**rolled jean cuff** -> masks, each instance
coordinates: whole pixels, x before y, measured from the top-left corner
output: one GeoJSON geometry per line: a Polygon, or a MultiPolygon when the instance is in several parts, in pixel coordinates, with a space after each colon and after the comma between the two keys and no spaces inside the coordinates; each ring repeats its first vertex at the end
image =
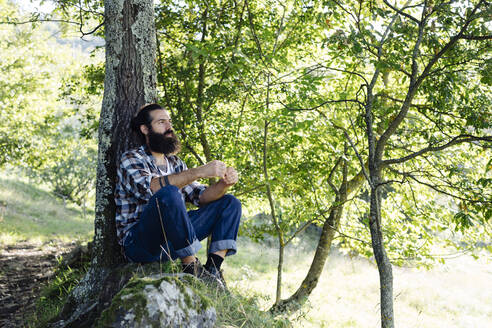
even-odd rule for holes
{"type": "Polygon", "coordinates": [[[209,253],[214,253],[221,250],[227,250],[226,256],[232,255],[236,254],[237,250],[236,240],[221,240],[219,241],[215,241],[210,244],[209,253]]]}
{"type": "Polygon", "coordinates": [[[202,246],[198,239],[195,239],[192,244],[184,248],[177,250],[175,250],[176,255],[180,258],[185,258],[183,257],[191,256],[197,253],[202,246]]]}

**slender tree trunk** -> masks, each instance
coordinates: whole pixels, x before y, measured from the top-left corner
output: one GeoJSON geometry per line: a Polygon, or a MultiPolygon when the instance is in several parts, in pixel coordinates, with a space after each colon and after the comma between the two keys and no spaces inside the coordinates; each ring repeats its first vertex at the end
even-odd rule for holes
{"type": "Polygon", "coordinates": [[[368,88],[367,102],[365,108],[366,135],[368,142],[368,152],[369,156],[368,160],[369,176],[367,178],[371,189],[370,202],[369,224],[371,235],[372,247],[378,268],[380,280],[380,294],[381,326],[384,328],[390,328],[394,327],[393,303],[393,285],[392,268],[384,248],[384,244],[381,227],[381,198],[380,194],[381,172],[382,168],[381,159],[383,152],[384,146],[380,147],[381,143],[377,143],[373,128],[373,116],[372,112],[374,96],[372,91],[379,74],[379,69],[377,69],[368,88]]]}
{"type": "Polygon", "coordinates": [[[376,188],[371,188],[369,221],[373,251],[378,268],[380,281],[380,298],[381,320],[381,326],[385,328],[390,328],[394,327],[393,298],[393,282],[392,267],[384,248],[381,226],[381,201],[380,188],[378,185],[381,179],[377,171],[375,174],[371,174],[371,178],[376,188]]]}
{"type": "MultiPolygon", "coordinates": [[[[269,122],[265,119],[264,129],[263,152],[263,170],[265,179],[265,183],[267,195],[269,201],[271,212],[272,222],[276,230],[279,244],[279,255],[277,273],[277,277],[276,296],[274,306],[278,304],[281,300],[282,278],[283,266],[285,243],[284,238],[284,234],[280,226],[275,210],[275,205],[269,179],[268,171],[267,158],[268,147],[267,143],[268,139],[268,128],[269,122]]],[[[269,113],[270,99],[270,72],[267,76],[267,81],[266,100],[265,104],[266,112],[269,113]]]]}
{"type": "Polygon", "coordinates": [[[324,222],[316,250],[310,268],[303,281],[299,286],[295,293],[288,298],[273,305],[270,311],[274,312],[297,311],[305,302],[317,285],[323,269],[330,252],[331,246],[336,230],[339,226],[339,224],[343,211],[343,203],[347,200],[348,196],[356,191],[361,187],[365,180],[362,171],[348,181],[345,188],[342,184],[338,192],[341,198],[336,198],[334,202],[339,202],[340,206],[334,206],[330,211],[328,217],[324,222]]]}
{"type": "MultiPolygon", "coordinates": [[[[282,283],[282,279],[284,258],[284,256],[285,246],[283,245],[279,245],[279,255],[277,271],[277,284],[276,293],[275,304],[277,304],[282,301],[281,300],[282,283]]],[[[279,243],[280,244],[280,240],[279,243]]]]}
{"type": "MultiPolygon", "coordinates": [[[[207,59],[200,55],[199,60],[198,83],[197,93],[196,114],[199,131],[199,137],[203,150],[205,156],[206,162],[210,162],[212,160],[212,156],[210,146],[206,135],[205,126],[205,122],[203,117],[204,103],[205,80],[206,76],[206,61],[207,59]]],[[[202,44],[206,39],[207,33],[208,6],[204,11],[201,18],[202,20],[202,33],[201,40],[202,44]]],[[[210,178],[210,183],[212,183],[216,180],[210,178]]]]}
{"type": "Polygon", "coordinates": [[[111,270],[124,261],[116,237],[114,191],[115,187],[117,163],[123,152],[136,145],[130,129],[130,120],[142,104],[156,101],[156,82],[155,59],[156,49],[153,2],[149,0],[106,0],[105,5],[105,30],[106,56],[104,93],[99,126],[99,144],[96,195],[94,248],[91,266],[87,274],[70,294],[61,315],[64,321],[60,321],[54,326],[63,327],[74,327],[90,325],[96,314],[109,304],[103,304],[101,294],[109,295],[111,291],[107,289],[107,279],[111,278],[111,270]]]}
{"type": "Polygon", "coordinates": [[[267,152],[268,148],[267,144],[268,128],[269,122],[265,121],[264,129],[263,152],[263,170],[265,178],[265,183],[267,195],[270,207],[271,213],[272,222],[276,230],[279,244],[279,255],[277,273],[277,281],[276,292],[275,305],[281,301],[282,277],[284,254],[285,244],[283,231],[281,229],[276,214],[274,201],[269,179],[267,161],[267,152]]]}
{"type": "Polygon", "coordinates": [[[309,270],[306,276],[295,293],[288,298],[274,304],[270,310],[272,312],[277,312],[296,311],[304,304],[308,297],[317,285],[323,269],[330,252],[331,244],[340,220],[343,208],[343,204],[338,207],[336,207],[331,210],[327,220],[325,220],[315,254],[309,270]]]}

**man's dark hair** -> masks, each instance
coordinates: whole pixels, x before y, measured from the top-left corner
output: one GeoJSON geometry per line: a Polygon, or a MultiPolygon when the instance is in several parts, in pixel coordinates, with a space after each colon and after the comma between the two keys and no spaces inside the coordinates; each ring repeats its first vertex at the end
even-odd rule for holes
{"type": "Polygon", "coordinates": [[[151,122],[152,118],[150,112],[160,109],[165,109],[157,103],[153,103],[151,104],[147,104],[143,106],[138,110],[137,115],[132,118],[131,123],[131,127],[132,131],[136,134],[139,140],[143,144],[145,144],[145,136],[140,130],[140,125],[146,125],[151,130],[151,122]]]}

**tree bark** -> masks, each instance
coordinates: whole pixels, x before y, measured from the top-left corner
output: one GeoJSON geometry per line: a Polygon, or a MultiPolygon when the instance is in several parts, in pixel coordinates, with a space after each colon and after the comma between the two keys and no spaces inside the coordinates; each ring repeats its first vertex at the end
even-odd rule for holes
{"type": "Polygon", "coordinates": [[[374,184],[375,188],[371,188],[369,222],[371,236],[372,246],[379,273],[380,283],[380,298],[381,320],[381,326],[384,328],[390,328],[394,327],[393,298],[393,282],[392,267],[385,250],[383,241],[383,237],[381,227],[381,197],[380,188],[378,185],[381,179],[377,172],[375,174],[371,174],[371,180],[374,184]]]}
{"type": "Polygon", "coordinates": [[[113,269],[124,261],[116,238],[114,193],[116,180],[116,171],[119,159],[124,151],[137,145],[131,131],[129,122],[142,104],[156,102],[156,79],[155,60],[156,48],[153,1],[147,0],[106,0],[105,5],[105,42],[106,56],[104,92],[99,128],[99,144],[96,195],[94,249],[91,266],[87,274],[70,294],[62,312],[61,319],[55,326],[62,327],[74,327],[86,325],[95,319],[95,313],[99,313],[107,304],[101,304],[101,295],[105,294],[105,300],[110,292],[107,287],[113,269]]]}
{"type": "Polygon", "coordinates": [[[156,78],[155,59],[156,49],[153,2],[148,0],[111,0],[105,2],[106,23],[105,28],[106,50],[106,70],[103,101],[99,126],[99,146],[97,180],[95,222],[95,266],[113,266],[121,261],[119,246],[116,241],[114,191],[116,179],[116,169],[121,153],[137,145],[130,129],[130,122],[136,111],[142,104],[156,102],[156,78]]]}

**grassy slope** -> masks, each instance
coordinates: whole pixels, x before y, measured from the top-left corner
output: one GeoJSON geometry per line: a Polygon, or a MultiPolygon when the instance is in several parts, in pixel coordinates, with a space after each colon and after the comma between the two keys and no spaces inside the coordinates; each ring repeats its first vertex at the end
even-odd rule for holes
{"type": "MultiPolygon", "coordinates": [[[[26,181],[1,173],[0,178],[0,246],[14,244],[23,239],[33,243],[41,244],[50,241],[70,242],[78,240],[85,241],[89,240],[93,233],[93,222],[89,219],[83,219],[83,215],[81,210],[69,206],[65,207],[60,199],[56,198],[42,188],[37,186],[31,185],[26,181]]],[[[90,218],[93,213],[88,212],[86,217],[90,218]]]]}
{"type": "MultiPolygon", "coordinates": [[[[394,267],[394,286],[396,323],[398,327],[487,327],[492,321],[492,263],[485,260],[477,261],[462,256],[430,271],[394,267]]],[[[377,270],[374,264],[366,260],[357,258],[352,259],[334,252],[327,264],[320,282],[304,309],[290,317],[295,327],[379,327],[379,286],[377,270]]],[[[89,240],[93,230],[93,222],[89,219],[83,220],[81,210],[64,207],[62,202],[52,196],[41,188],[31,186],[26,181],[0,174],[0,247],[23,240],[39,243],[55,241],[89,240]]],[[[274,301],[276,277],[276,250],[272,246],[254,244],[248,240],[239,238],[239,253],[225,261],[226,277],[231,288],[248,299],[252,297],[257,299],[264,310],[274,301]]],[[[314,241],[309,245],[291,246],[287,248],[283,296],[286,297],[292,293],[304,277],[312,259],[314,241]]],[[[205,258],[203,247],[199,254],[203,262],[205,258]]],[[[232,320],[226,320],[230,326],[232,320]]]]}

